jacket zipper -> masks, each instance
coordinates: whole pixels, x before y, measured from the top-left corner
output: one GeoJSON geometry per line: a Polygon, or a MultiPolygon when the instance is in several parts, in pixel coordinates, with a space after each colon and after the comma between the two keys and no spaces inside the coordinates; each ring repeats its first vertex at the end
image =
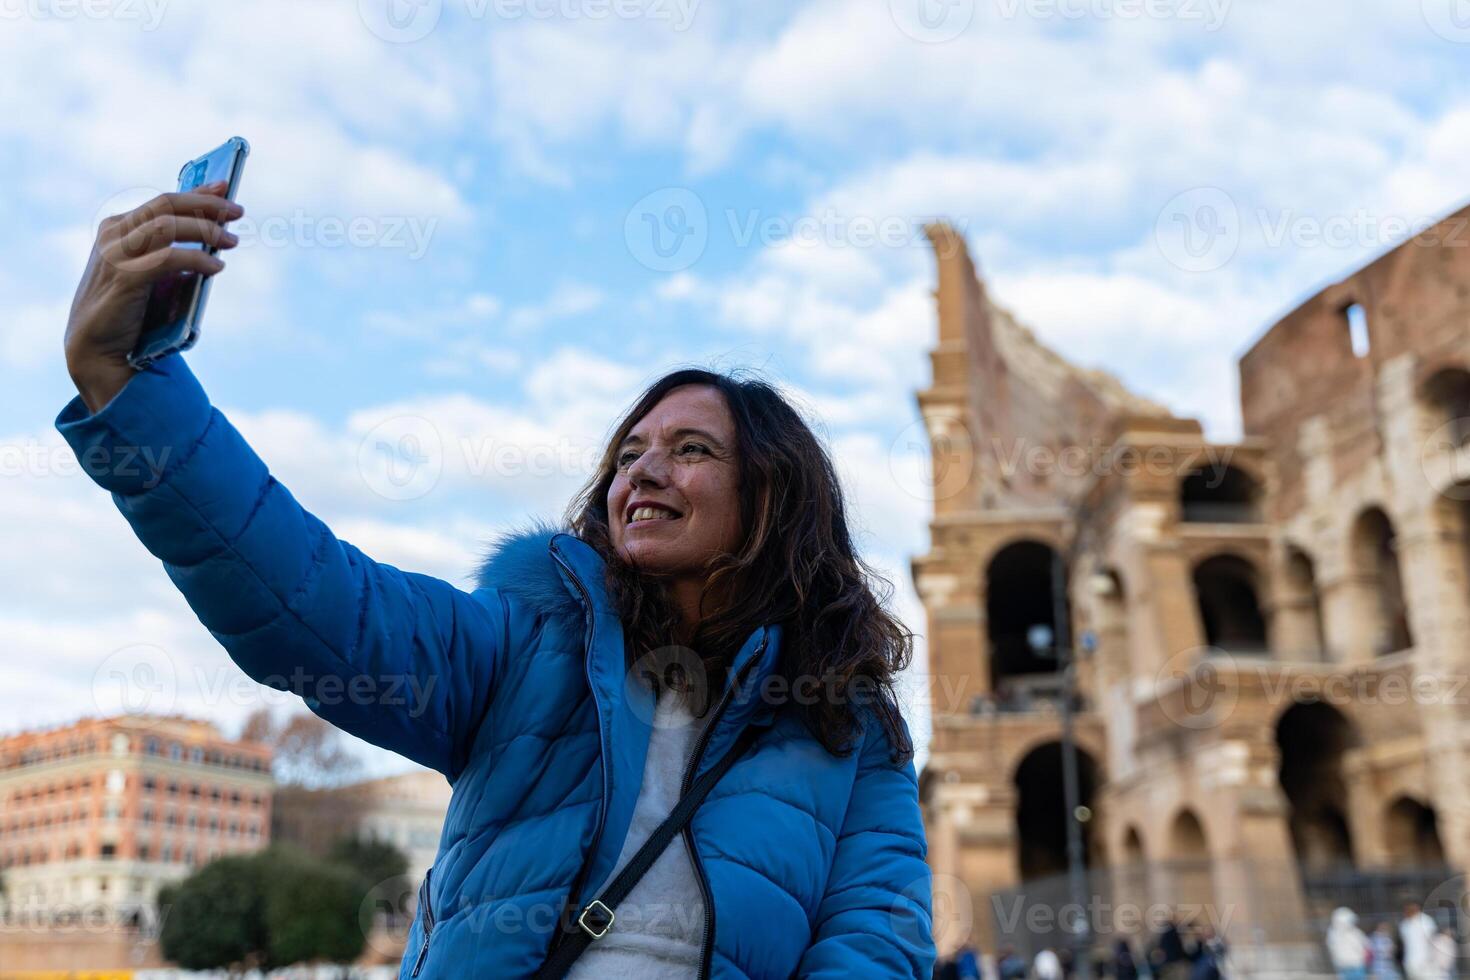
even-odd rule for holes
{"type": "MultiPolygon", "coordinates": [[[[713,951],[715,916],[713,901],[706,875],[694,843],[691,819],[683,829],[682,836],[702,894],[705,916],[705,920],[700,969],[698,975],[699,980],[707,980],[711,970],[713,951]]],[[[736,691],[760,659],[765,649],[766,640],[763,636],[762,643],[739,677],[729,684],[713,714],[699,735],[681,784],[681,797],[688,793],[703,752],[713,731],[736,691]]]]}
{"type": "MultiPolygon", "coordinates": [[[[606,789],[608,778],[606,759],[606,746],[602,744],[603,732],[601,709],[594,692],[590,666],[591,645],[594,632],[594,616],[590,594],[581,579],[553,547],[551,553],[553,558],[576,586],[583,600],[584,612],[584,672],[597,716],[601,764],[604,790],[597,824],[591,846],[584,858],[567,898],[567,909],[574,915],[604,832],[607,806],[606,789]]],[[[557,949],[570,933],[563,931],[556,937],[550,949],[557,949]]]]}
{"type": "Polygon", "coordinates": [[[430,895],[430,879],[432,872],[432,867],[426,873],[420,889],[420,907],[422,911],[424,938],[410,977],[417,977],[425,962],[434,927],[434,919],[430,895]]]}

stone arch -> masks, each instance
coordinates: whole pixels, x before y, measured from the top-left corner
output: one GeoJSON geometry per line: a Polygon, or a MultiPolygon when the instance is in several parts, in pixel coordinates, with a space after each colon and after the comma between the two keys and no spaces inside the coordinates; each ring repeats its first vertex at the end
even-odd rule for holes
{"type": "Polygon", "coordinates": [[[1427,420],[1431,438],[1442,444],[1431,445],[1430,450],[1456,452],[1470,444],[1470,370],[1456,361],[1437,365],[1419,386],[1419,399],[1427,420]]]}
{"type": "Polygon", "coordinates": [[[1261,577],[1254,563],[1241,555],[1226,550],[1205,557],[1194,566],[1192,578],[1206,644],[1233,652],[1260,653],[1267,649],[1266,622],[1260,601],[1261,577]]]}
{"type": "Polygon", "coordinates": [[[1439,834],[1437,816],[1434,808],[1408,795],[1401,795],[1385,806],[1383,825],[1385,852],[1390,862],[1397,867],[1437,868],[1445,865],[1445,854],[1439,834]]]}
{"type": "Polygon", "coordinates": [[[1290,704],[1277,719],[1275,731],[1280,761],[1278,780],[1289,805],[1288,827],[1298,863],[1312,870],[1354,865],[1354,851],[1349,823],[1347,787],[1343,769],[1344,754],[1361,743],[1356,726],[1337,708],[1319,701],[1307,701],[1290,704]]]}
{"type": "Polygon", "coordinates": [[[1168,856],[1163,877],[1168,899],[1181,921],[1186,922],[1201,918],[1209,921],[1208,911],[1213,898],[1213,867],[1209,839],[1203,822],[1194,808],[1186,805],[1180,808],[1169,822],[1166,838],[1168,856]]]}
{"type": "Polygon", "coordinates": [[[1273,624],[1278,647],[1282,653],[1298,659],[1325,660],[1325,637],[1320,590],[1317,579],[1316,564],[1307,549],[1293,542],[1286,542],[1281,567],[1279,598],[1273,624]]]}
{"type": "Polygon", "coordinates": [[[1133,904],[1139,907],[1146,905],[1149,882],[1149,856],[1142,831],[1136,823],[1128,823],[1123,829],[1123,833],[1116,849],[1119,856],[1119,862],[1115,870],[1114,879],[1119,901],[1133,904]]]}
{"type": "Polygon", "coordinates": [[[1382,507],[1370,506],[1360,512],[1352,524],[1349,539],[1349,556],[1354,580],[1362,593],[1364,613],[1373,653],[1382,655],[1411,647],[1413,643],[1398,553],[1397,535],[1392,521],[1382,507]]]}
{"type": "Polygon", "coordinates": [[[1049,544],[1034,538],[1019,538],[996,550],[984,567],[983,583],[986,613],[987,648],[991,687],[999,701],[1005,702],[1028,684],[1047,675],[1056,675],[1058,666],[1056,656],[1033,648],[1031,630],[1041,627],[1049,630],[1053,651],[1057,633],[1054,597],[1054,562],[1058,560],[1058,551],[1049,544]]]}
{"type": "MultiPolygon", "coordinates": [[[[1062,743],[1051,739],[1028,751],[1013,771],[1013,782],[1017,792],[1015,818],[1017,836],[1016,855],[1019,881],[1024,881],[1066,873],[1067,867],[1066,854],[1067,826],[1071,816],[1065,808],[1062,761],[1062,743]]],[[[1079,805],[1091,807],[1101,781],[1099,768],[1092,754],[1078,746],[1079,805]]],[[[1092,863],[1091,835],[1084,826],[1084,861],[1092,863]]]]}
{"type": "Polygon", "coordinates": [[[1120,850],[1124,863],[1142,865],[1147,861],[1147,853],[1142,834],[1137,825],[1131,823],[1125,827],[1120,850]]]}
{"type": "Polygon", "coordinates": [[[1180,519],[1186,522],[1222,523],[1259,523],[1262,519],[1262,484],[1259,478],[1237,464],[1216,461],[1195,467],[1185,473],[1179,484],[1180,519]]]}
{"type": "MultiPolygon", "coordinates": [[[[1060,743],[1057,731],[1049,731],[1018,741],[1006,754],[1003,761],[1003,770],[1009,773],[1013,782],[1020,767],[1031,754],[1048,745],[1060,743]]],[[[1106,742],[1097,729],[1090,726],[1080,725],[1074,728],[1074,736],[1080,753],[1085,753],[1095,760],[1106,758],[1106,742]]],[[[1100,763],[1098,773],[1102,772],[1100,763]]]]}
{"type": "Polygon", "coordinates": [[[1210,854],[1207,834],[1202,822],[1192,807],[1186,806],[1180,808],[1169,824],[1168,841],[1169,859],[1178,861],[1199,860],[1208,860],[1210,854]]]}
{"type": "Polygon", "coordinates": [[[1434,545],[1438,552],[1443,566],[1448,573],[1443,599],[1454,608],[1448,615],[1451,620],[1470,621],[1470,480],[1459,480],[1441,488],[1431,511],[1431,519],[1436,537],[1434,545]]]}

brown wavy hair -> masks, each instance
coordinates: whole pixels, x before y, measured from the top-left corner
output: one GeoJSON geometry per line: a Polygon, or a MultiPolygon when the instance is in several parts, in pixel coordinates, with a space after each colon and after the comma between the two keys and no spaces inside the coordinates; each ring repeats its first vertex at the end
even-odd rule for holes
{"type": "Polygon", "coordinates": [[[911,760],[913,748],[893,690],[896,675],[912,661],[912,634],[886,608],[893,586],[857,555],[850,532],[844,495],[828,452],[798,412],[771,384],[756,377],[691,368],[672,371],[650,385],[617,424],[593,477],[569,506],[568,522],[574,532],[602,555],[607,564],[609,596],[622,619],[629,664],[653,651],[675,648],[680,618],[665,581],[643,574],[616,555],[610,539],[607,493],[617,473],[617,448],[633,426],[673,389],[687,385],[705,385],[720,392],[735,422],[742,543],[735,552],[713,558],[707,567],[698,625],[690,643],[712,682],[705,691],[723,686],[726,666],[752,631],[766,624],[781,624],[783,639],[778,671],[791,693],[799,681],[822,692],[813,698],[783,697],[784,709],[796,711],[815,738],[834,756],[851,753],[861,732],[860,707],[868,707],[887,733],[895,763],[911,760]]]}

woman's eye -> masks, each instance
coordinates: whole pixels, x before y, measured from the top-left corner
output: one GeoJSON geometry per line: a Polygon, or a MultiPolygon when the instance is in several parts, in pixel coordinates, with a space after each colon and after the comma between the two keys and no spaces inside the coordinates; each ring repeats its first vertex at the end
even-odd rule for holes
{"type": "Polygon", "coordinates": [[[619,455],[616,463],[620,466],[626,466],[631,464],[637,457],[638,453],[629,451],[619,455]]]}
{"type": "Polygon", "coordinates": [[[707,447],[697,443],[686,443],[681,448],[681,453],[687,453],[691,451],[708,453],[707,447]]]}

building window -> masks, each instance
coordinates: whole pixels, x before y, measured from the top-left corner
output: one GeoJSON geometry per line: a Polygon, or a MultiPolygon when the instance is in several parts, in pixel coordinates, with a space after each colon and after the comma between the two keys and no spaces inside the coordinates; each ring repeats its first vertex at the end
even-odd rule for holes
{"type": "Polygon", "coordinates": [[[156,788],[156,782],[154,777],[149,776],[144,778],[142,782],[142,788],[145,793],[153,793],[156,788]]]}
{"type": "Polygon", "coordinates": [[[191,799],[199,799],[201,796],[200,786],[196,785],[191,785],[189,789],[189,795],[191,799]]]}
{"type": "Polygon", "coordinates": [[[171,743],[169,751],[169,758],[172,760],[177,761],[182,759],[182,746],[177,743],[171,743]]]}
{"type": "Polygon", "coordinates": [[[210,793],[210,799],[216,803],[220,801],[222,796],[220,788],[216,786],[211,788],[210,793]]]}
{"type": "Polygon", "coordinates": [[[1355,357],[1361,358],[1368,355],[1370,348],[1370,337],[1366,312],[1363,306],[1358,303],[1352,303],[1343,308],[1342,314],[1347,325],[1348,330],[1350,347],[1355,357]]]}
{"type": "Polygon", "coordinates": [[[99,855],[102,860],[110,860],[114,858],[116,854],[116,844],[110,842],[101,844],[99,855]]]}
{"type": "Polygon", "coordinates": [[[157,755],[159,750],[159,744],[156,737],[148,737],[145,742],[145,754],[152,756],[157,755]]]}
{"type": "Polygon", "coordinates": [[[194,763],[201,763],[203,760],[203,751],[201,747],[196,746],[191,748],[190,757],[190,761],[194,763]]]}

